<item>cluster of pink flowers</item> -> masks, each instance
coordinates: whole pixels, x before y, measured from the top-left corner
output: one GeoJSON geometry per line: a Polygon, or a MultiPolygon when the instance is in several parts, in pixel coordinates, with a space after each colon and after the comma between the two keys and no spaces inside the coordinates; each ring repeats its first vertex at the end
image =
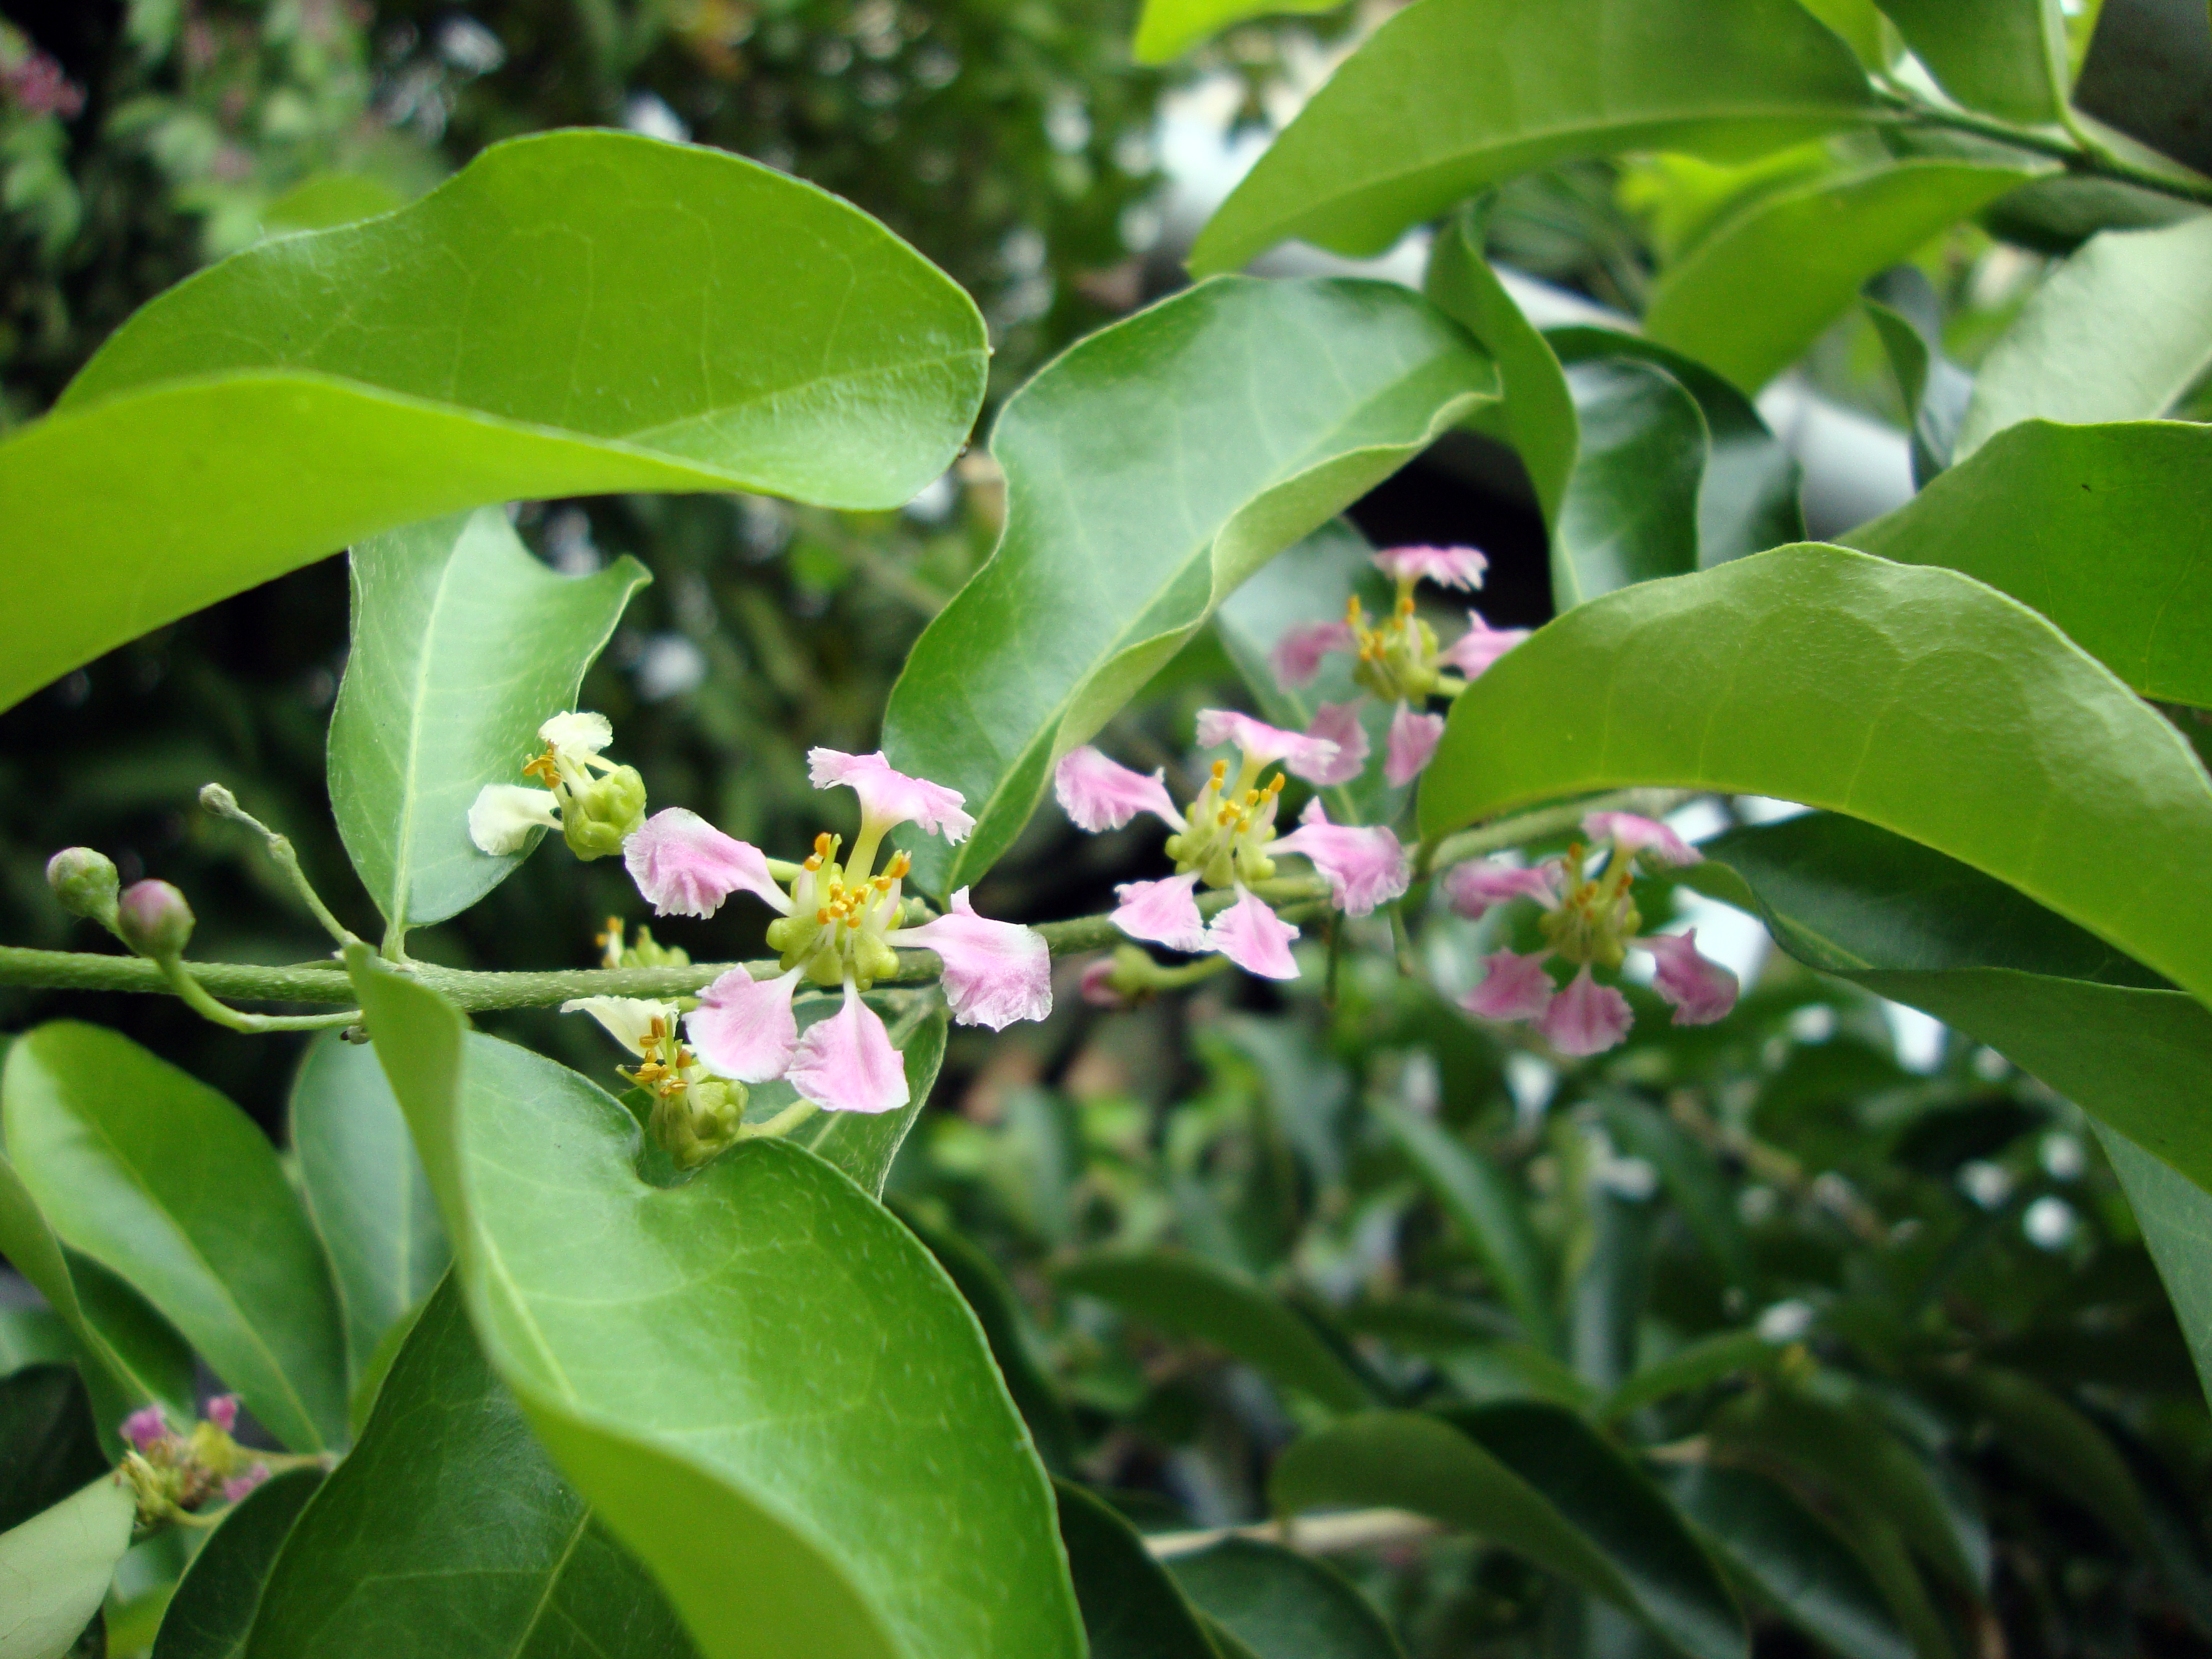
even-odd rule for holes
{"type": "Polygon", "coordinates": [[[132,1413],[121,1425],[121,1433],[132,1449],[123,1471],[136,1489],[143,1516],[149,1520],[193,1511],[217,1492],[228,1501],[238,1502],[266,1480],[270,1472],[265,1462],[232,1439],[240,1408],[235,1396],[224,1394],[209,1401],[204,1418],[188,1434],[174,1431],[160,1407],[149,1405],[132,1413]]]}
{"type": "Polygon", "coordinates": [[[0,91],[26,115],[35,118],[51,114],[71,120],[82,111],[85,100],[84,89],[67,78],[56,60],[46,52],[33,47],[12,63],[0,64],[0,91]]]}
{"type": "Polygon", "coordinates": [[[1562,1054],[1581,1057],[1605,1051],[1623,1042],[1632,1024],[1632,1012],[1620,991],[1594,980],[1593,966],[1618,970],[1628,950],[1645,951],[1655,959],[1654,991],[1673,1006],[1675,1025],[1699,1025],[1717,1022],[1733,1008],[1740,991],[1735,974],[1697,951],[1694,928],[1681,934],[1638,935],[1641,921],[1631,890],[1638,860],[1661,866],[1685,866],[1703,857],[1666,825],[1632,814],[1601,811],[1583,819],[1584,833],[1608,848],[1602,868],[1595,876],[1586,870],[1587,848],[1577,842],[1562,856],[1525,868],[1488,860],[1456,866],[1445,878],[1446,896],[1455,911],[1472,919],[1515,898],[1532,898],[1544,908],[1540,923],[1549,948],[1528,954],[1504,950],[1486,957],[1486,976],[1461,1005],[1488,1020],[1528,1022],[1562,1054]],[[1566,988],[1557,988],[1546,965],[1555,956],[1577,968],[1566,988]]]}

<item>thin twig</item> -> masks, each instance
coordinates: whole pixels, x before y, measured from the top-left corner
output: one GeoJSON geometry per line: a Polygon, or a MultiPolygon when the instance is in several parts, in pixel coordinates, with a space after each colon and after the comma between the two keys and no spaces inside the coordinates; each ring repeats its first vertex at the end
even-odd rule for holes
{"type": "Polygon", "coordinates": [[[1147,1552],[1156,1559],[1170,1559],[1200,1552],[1232,1537],[1279,1543],[1310,1553],[1322,1554],[1414,1541],[1433,1534],[1441,1529],[1435,1521],[1406,1511],[1390,1509],[1371,1509],[1293,1519],[1281,1525],[1273,1522],[1150,1534],[1145,1540],[1147,1552]]]}

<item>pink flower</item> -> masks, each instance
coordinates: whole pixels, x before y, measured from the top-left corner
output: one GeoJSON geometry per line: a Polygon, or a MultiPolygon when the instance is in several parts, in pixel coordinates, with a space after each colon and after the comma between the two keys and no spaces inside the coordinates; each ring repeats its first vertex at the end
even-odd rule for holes
{"type": "Polygon", "coordinates": [[[1477,611],[1469,611],[1469,631],[1438,654],[1438,660],[1455,667],[1468,680],[1478,677],[1509,650],[1528,637],[1529,630],[1518,629],[1496,629],[1491,628],[1477,611]]]}
{"type": "Polygon", "coordinates": [[[878,1114],[905,1107],[910,1097],[902,1056],[891,1043],[881,1018],[864,1003],[849,978],[845,984],[843,1006],[838,1013],[811,1026],[799,1041],[786,1077],[801,1096],[826,1110],[878,1114]]]}
{"type": "Polygon", "coordinates": [[[773,980],[756,981],[743,966],[722,974],[702,992],[699,1006],[684,1017],[685,1032],[701,1060],[715,1074],[752,1085],[782,1076],[791,1063],[798,1037],[792,1001],[802,969],[797,967],[773,980]]]}
{"type": "Polygon", "coordinates": [[[158,1406],[149,1405],[131,1413],[121,1425],[121,1434],[138,1452],[146,1453],[168,1437],[169,1431],[163,1412],[158,1406]]]}
{"type": "Polygon", "coordinates": [[[239,1401],[236,1395],[226,1394],[212,1397],[208,1402],[204,1410],[205,1419],[227,1435],[234,1431],[239,1409],[239,1401]]]}
{"type": "Polygon", "coordinates": [[[1071,751],[1059,763],[1054,774],[1054,793],[1066,813],[1079,828],[1093,834],[1124,826],[1139,811],[1151,811],[1180,831],[1184,826],[1183,816],[1176,809],[1164,783],[1164,768],[1147,776],[1114,762],[1097,748],[1086,745],[1071,751]]]}
{"type": "Polygon", "coordinates": [[[1508,950],[1486,956],[1485,980],[1460,1000],[1460,1006],[1479,1017],[1497,1021],[1530,1020],[1540,1018],[1553,1000],[1554,987],[1544,967],[1548,952],[1521,954],[1508,950]]]}
{"type": "Polygon", "coordinates": [[[1323,657],[1333,652],[1352,652],[1358,644],[1352,629],[1342,619],[1304,626],[1291,630],[1279,641],[1270,655],[1270,665],[1279,682],[1286,690],[1309,685],[1319,673],[1323,657]]]}
{"type": "Polygon", "coordinates": [[[1385,780],[1394,787],[1409,784],[1430,763],[1445,727],[1445,717],[1413,712],[1403,701],[1398,704],[1389,731],[1384,770],[1385,780]]]}
{"type": "Polygon", "coordinates": [[[864,837],[871,826],[878,832],[895,823],[914,822],[927,833],[941,834],[949,842],[958,843],[973,830],[974,819],[962,810],[964,798],[961,793],[892,769],[880,750],[860,757],[819,747],[809,750],[810,781],[817,789],[842,785],[853,788],[861,800],[864,837]]]}
{"type": "Polygon", "coordinates": [[[1200,749],[1234,744],[1250,760],[1261,765],[1279,761],[1297,775],[1306,775],[1305,768],[1323,768],[1334,758],[1337,745],[1328,740],[1277,728],[1237,712],[1212,709],[1199,711],[1196,720],[1196,739],[1200,749]]]}
{"type": "Polygon", "coordinates": [[[1118,966],[1112,955],[1098,957],[1085,968],[1080,977],[1079,993],[1084,1001],[1091,1006],[1111,1011],[1124,1011],[1133,1006],[1131,1000],[1116,988],[1113,982],[1118,966]]]}
{"type": "Polygon", "coordinates": [[[1116,927],[1131,939],[1153,941],[1179,951],[1198,952],[1209,949],[1206,925],[1197,908],[1194,896],[1200,873],[1195,872],[1157,880],[1120,884],[1115,890],[1121,902],[1109,918],[1116,927]]]}
{"type": "Polygon", "coordinates": [[[1596,812],[1587,815],[1583,821],[1583,831],[1595,841],[1610,840],[1626,854],[1646,854],[1656,863],[1680,866],[1701,863],[1703,855],[1665,824],[1646,817],[1624,812],[1596,812]]]}
{"type": "Polygon", "coordinates": [[[1348,915],[1361,916],[1403,894],[1411,884],[1411,859],[1390,829],[1332,825],[1319,799],[1310,800],[1300,817],[1301,828],[1277,840],[1273,850],[1305,855],[1330,883],[1334,903],[1348,915]]]}
{"type": "Polygon", "coordinates": [[[1282,920],[1264,901],[1240,887],[1236,902],[1215,919],[1206,937],[1206,947],[1219,952],[1237,966],[1257,975],[1282,980],[1298,978],[1298,969],[1289,950],[1290,942],[1299,936],[1299,929],[1282,920]]]}
{"type": "Polygon", "coordinates": [[[269,1479],[270,1472],[266,1464],[257,1462],[249,1467],[244,1473],[224,1481],[222,1488],[222,1495],[227,1501],[234,1504],[241,1500],[269,1479]]]}
{"type": "Polygon", "coordinates": [[[1730,969],[1703,957],[1695,947],[1695,928],[1679,935],[1652,935],[1635,941],[1638,947],[1650,951],[1657,964],[1653,989],[1674,1007],[1673,1024],[1684,1026],[1710,1024],[1727,1016],[1736,1002],[1740,990],[1739,979],[1730,969]]]}
{"type": "Polygon", "coordinates": [[[1052,1010],[1050,951],[1043,937],[1030,928],[982,918],[973,910],[967,887],[953,892],[948,914],[922,926],[905,928],[886,937],[890,944],[922,945],[937,952],[943,963],[942,981],[954,1017],[962,1024],[1000,1030],[1018,1020],[1043,1020],[1052,1010]]]}
{"type": "Polygon", "coordinates": [[[1559,902],[1554,875],[1550,865],[1514,868],[1492,860],[1465,862],[1454,867],[1444,878],[1445,895],[1453,910],[1469,919],[1478,919],[1492,908],[1522,896],[1534,897],[1550,908],[1559,902]]]}
{"type": "Polygon", "coordinates": [[[1557,993],[1543,1012],[1534,1018],[1535,1029],[1562,1054],[1578,1058],[1595,1054],[1620,1044],[1632,1024],[1632,1011],[1619,990],[1596,984],[1585,964],[1567,988],[1557,993]]]}
{"type": "Polygon", "coordinates": [[[698,815],[685,809],[670,808],[655,814],[629,837],[623,847],[625,866],[642,895],[652,903],[657,914],[711,917],[732,892],[750,891],[780,913],[789,914],[791,902],[775,883],[763,854],[755,848],[723,833],[698,815]]]}
{"type": "Polygon", "coordinates": [[[1374,566],[1397,581],[1409,583],[1425,578],[1443,586],[1464,589],[1480,588],[1487,566],[1486,556],[1476,549],[1462,547],[1410,546],[1379,551],[1373,556],[1374,566]]]}
{"type": "Polygon", "coordinates": [[[1358,716],[1359,701],[1322,705],[1309,725],[1306,735],[1336,744],[1336,755],[1320,765],[1302,769],[1295,761],[1285,769],[1317,786],[1327,787],[1347,781],[1360,775],[1371,751],[1370,743],[1358,716]]]}

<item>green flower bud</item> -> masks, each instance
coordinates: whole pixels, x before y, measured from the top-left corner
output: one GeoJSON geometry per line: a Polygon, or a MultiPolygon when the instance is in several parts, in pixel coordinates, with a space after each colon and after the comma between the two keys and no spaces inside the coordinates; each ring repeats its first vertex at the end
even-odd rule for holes
{"type": "Polygon", "coordinates": [[[181,892],[170,884],[157,880],[143,880],[122,893],[118,902],[116,931],[127,947],[140,955],[159,961],[181,956],[195,926],[193,913],[181,892]]]}
{"type": "Polygon", "coordinates": [[[734,1143],[742,1124],[749,1092],[742,1082],[711,1078],[673,1091],[654,1102],[648,1132],[679,1169],[695,1169],[734,1143]]]}
{"type": "Polygon", "coordinates": [[[562,829],[567,843],[578,860],[588,860],[612,854],[621,850],[623,841],[644,823],[647,794],[641,777],[635,768],[623,765],[579,791],[562,790],[562,829]]]}
{"type": "Polygon", "coordinates": [[[624,967],[688,966],[692,959],[683,947],[664,945],[653,939],[647,927],[640,926],[635,944],[623,950],[621,965],[624,967]]]}
{"type": "Polygon", "coordinates": [[[111,860],[90,848],[74,846],[57,853],[46,866],[46,879],[59,904],[75,916],[94,921],[112,931],[116,927],[118,882],[117,868],[111,860]]]}

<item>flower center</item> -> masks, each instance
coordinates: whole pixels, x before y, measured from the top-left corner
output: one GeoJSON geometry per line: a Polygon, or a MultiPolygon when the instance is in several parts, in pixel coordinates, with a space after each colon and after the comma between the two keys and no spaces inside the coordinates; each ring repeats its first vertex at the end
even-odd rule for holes
{"type": "Polygon", "coordinates": [[[1624,959],[1626,942],[1638,934],[1642,921],[1629,893],[1635,867],[1633,857],[1615,845],[1599,876],[1594,878],[1584,873],[1586,850],[1579,841],[1568,848],[1563,867],[1566,890],[1557,909],[1547,911],[1540,921],[1542,930],[1556,951],[1570,962],[1618,969],[1624,959]]]}
{"type": "Polygon", "coordinates": [[[1165,850],[1176,861],[1179,874],[1198,870],[1208,887],[1225,887],[1240,879],[1248,883],[1268,878],[1275,869],[1265,849],[1276,837],[1275,822],[1278,800],[1285,781],[1279,772],[1264,785],[1254,785],[1262,764],[1247,752],[1235,782],[1229,781],[1226,761],[1215,761],[1209,780],[1184,815],[1188,829],[1168,838],[1165,850]]]}
{"type": "Polygon", "coordinates": [[[896,852],[881,873],[870,878],[864,866],[842,866],[835,860],[841,839],[825,833],[816,837],[815,849],[790,883],[793,913],[769,925],[766,937],[786,972],[803,965],[809,981],[828,988],[841,984],[849,970],[861,989],[896,970],[896,953],[884,942],[884,935],[901,924],[903,908],[902,880],[912,865],[905,852],[896,852]]]}
{"type": "Polygon", "coordinates": [[[1438,647],[1433,630],[1416,616],[1410,583],[1401,581],[1396,605],[1390,617],[1372,628],[1356,594],[1347,601],[1346,623],[1353,635],[1358,661],[1353,671],[1354,681],[1385,702],[1407,701],[1418,707],[1436,690],[1440,677],[1435,665],[1438,647]]]}

